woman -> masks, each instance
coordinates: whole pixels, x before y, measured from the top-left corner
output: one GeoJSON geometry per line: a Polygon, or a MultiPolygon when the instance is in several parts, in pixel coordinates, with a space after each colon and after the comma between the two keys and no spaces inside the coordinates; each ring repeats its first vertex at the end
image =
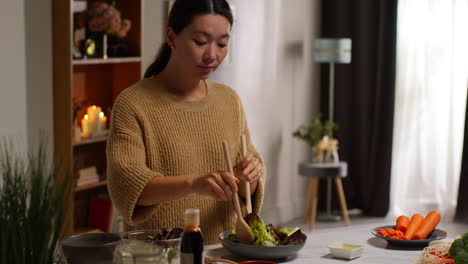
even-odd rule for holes
{"type": "Polygon", "coordinates": [[[242,199],[251,194],[253,211],[259,213],[263,199],[264,166],[262,160],[251,143],[245,115],[239,97],[231,88],[208,80],[209,75],[223,62],[228,50],[229,35],[233,20],[228,3],[224,0],[177,0],[171,9],[166,34],[166,40],[156,59],[147,70],[144,79],[123,91],[115,102],[107,150],[109,191],[113,201],[125,221],[125,230],[183,227],[184,212],[186,208],[199,208],[201,226],[207,244],[218,243],[218,234],[235,226],[235,214],[231,200],[235,191],[242,199]],[[222,145],[224,139],[230,146],[230,152],[236,175],[231,175],[226,169],[222,145]],[[246,136],[248,147],[248,156],[241,157],[241,134],[246,136]],[[246,195],[245,189],[238,186],[239,178],[249,181],[251,193],[246,195]]]}

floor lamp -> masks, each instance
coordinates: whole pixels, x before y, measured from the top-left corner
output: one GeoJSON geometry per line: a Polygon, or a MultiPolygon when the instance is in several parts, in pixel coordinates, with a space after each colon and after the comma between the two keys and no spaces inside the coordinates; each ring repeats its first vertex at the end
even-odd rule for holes
{"type": "MultiPolygon", "coordinates": [[[[351,63],[351,51],[352,41],[348,38],[320,38],[315,40],[314,61],[318,63],[329,63],[329,107],[328,120],[334,123],[334,79],[335,71],[334,67],[335,63],[343,64],[347,64],[351,63]]],[[[329,176],[327,180],[327,196],[326,215],[320,218],[321,220],[328,221],[332,221],[339,220],[339,217],[331,215],[331,202],[332,180],[329,176]]]]}

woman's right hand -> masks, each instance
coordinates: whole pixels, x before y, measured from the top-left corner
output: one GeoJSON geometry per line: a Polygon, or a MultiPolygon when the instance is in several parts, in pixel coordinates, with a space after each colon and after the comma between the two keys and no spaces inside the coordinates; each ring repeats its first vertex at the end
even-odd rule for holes
{"type": "Polygon", "coordinates": [[[207,195],[212,197],[218,200],[232,200],[234,192],[238,192],[238,188],[237,184],[239,180],[228,172],[224,171],[218,171],[203,175],[196,176],[193,180],[192,187],[194,192],[203,195],[207,195]]]}

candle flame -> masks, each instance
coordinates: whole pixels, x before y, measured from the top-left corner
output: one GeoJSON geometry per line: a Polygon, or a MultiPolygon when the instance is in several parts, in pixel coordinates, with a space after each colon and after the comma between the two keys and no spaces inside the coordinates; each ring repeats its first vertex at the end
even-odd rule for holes
{"type": "Polygon", "coordinates": [[[99,115],[100,118],[104,117],[104,113],[102,112],[100,112],[99,115]]]}
{"type": "Polygon", "coordinates": [[[93,110],[96,109],[96,105],[93,105],[92,108],[93,110]]]}
{"type": "Polygon", "coordinates": [[[87,114],[85,114],[84,117],[85,120],[88,120],[89,118],[87,114]]]}

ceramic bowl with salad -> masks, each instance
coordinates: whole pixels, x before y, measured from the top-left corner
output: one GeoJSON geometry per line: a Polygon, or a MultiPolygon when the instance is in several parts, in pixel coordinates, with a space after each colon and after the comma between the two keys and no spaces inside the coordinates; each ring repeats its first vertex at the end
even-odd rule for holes
{"type": "Polygon", "coordinates": [[[235,230],[226,230],[220,234],[220,241],[223,247],[232,253],[239,256],[252,259],[281,259],[290,257],[296,255],[303,247],[307,238],[307,237],[299,228],[283,227],[274,227],[272,224],[266,225],[257,214],[251,213],[244,218],[252,231],[254,235],[254,240],[252,244],[243,244],[238,241],[235,230]]]}

